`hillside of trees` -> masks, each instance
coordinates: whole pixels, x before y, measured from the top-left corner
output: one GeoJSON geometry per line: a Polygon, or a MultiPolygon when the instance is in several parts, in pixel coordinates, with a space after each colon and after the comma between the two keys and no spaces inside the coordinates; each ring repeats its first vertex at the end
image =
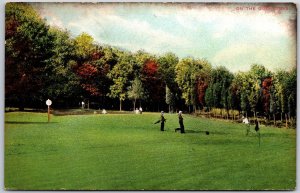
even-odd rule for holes
{"type": "Polygon", "coordinates": [[[129,51],[96,42],[92,36],[86,33],[82,33],[76,37],[72,37],[69,31],[49,26],[29,4],[23,3],[7,3],[5,15],[5,107],[18,107],[21,111],[25,108],[45,108],[45,102],[49,97],[53,102],[53,108],[79,108],[83,100],[90,108],[99,109],[132,110],[142,106],[144,111],[167,111],[174,112],[181,110],[188,112],[212,112],[218,109],[228,118],[233,110],[248,116],[263,116],[270,120],[278,120],[285,121],[290,124],[296,119],[296,87],[297,82],[296,67],[289,71],[280,70],[276,72],[271,72],[264,65],[253,64],[248,72],[232,73],[224,66],[214,67],[207,59],[188,57],[180,59],[174,53],[167,53],[157,56],[142,50],[133,53],[129,51]]]}

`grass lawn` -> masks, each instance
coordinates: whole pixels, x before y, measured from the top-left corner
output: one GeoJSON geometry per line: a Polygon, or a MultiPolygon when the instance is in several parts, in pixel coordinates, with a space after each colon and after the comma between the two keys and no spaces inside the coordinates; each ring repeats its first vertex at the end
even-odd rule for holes
{"type": "MultiPolygon", "coordinates": [[[[177,115],[164,114],[166,119],[165,132],[160,132],[160,124],[152,124],[159,119],[159,113],[143,113],[142,115],[126,114],[51,116],[51,122],[47,124],[47,114],[12,112],[5,115],[5,188],[11,190],[252,190],[295,189],[296,183],[296,131],[292,129],[283,129],[261,126],[261,143],[259,147],[258,139],[255,135],[245,136],[246,126],[241,124],[233,123],[227,121],[208,119],[184,115],[184,122],[187,134],[174,133],[174,128],[179,127],[177,115]],[[206,135],[204,131],[209,131],[211,135],[206,135]]],[[[252,132],[255,126],[251,126],[252,132]]]]}

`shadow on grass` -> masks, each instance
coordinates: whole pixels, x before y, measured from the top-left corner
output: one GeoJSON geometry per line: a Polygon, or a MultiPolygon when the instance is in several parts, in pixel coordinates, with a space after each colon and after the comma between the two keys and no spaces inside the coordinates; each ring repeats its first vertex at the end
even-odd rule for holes
{"type": "Polygon", "coordinates": [[[186,133],[201,133],[206,135],[215,134],[221,135],[225,135],[229,134],[229,133],[217,131],[210,131],[206,130],[202,131],[197,130],[199,131],[191,130],[185,130],[186,133]]]}
{"type": "Polygon", "coordinates": [[[17,121],[5,121],[5,124],[55,124],[59,122],[31,122],[17,121]]]}
{"type": "Polygon", "coordinates": [[[205,131],[201,131],[189,130],[185,130],[186,133],[205,133],[205,131]]]}

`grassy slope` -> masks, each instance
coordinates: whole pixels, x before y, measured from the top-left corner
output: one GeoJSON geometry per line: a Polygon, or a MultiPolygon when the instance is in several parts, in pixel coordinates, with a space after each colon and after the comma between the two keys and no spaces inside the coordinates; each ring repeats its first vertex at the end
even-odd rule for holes
{"type": "Polygon", "coordinates": [[[160,125],[152,124],[159,118],[159,114],[128,115],[93,115],[71,116],[53,116],[50,124],[46,123],[48,115],[35,113],[7,113],[5,119],[5,185],[6,189],[37,190],[67,189],[72,190],[142,190],[216,190],[275,189],[294,189],[296,177],[296,134],[295,130],[261,127],[261,147],[258,146],[258,138],[254,136],[245,137],[245,126],[224,121],[197,118],[185,115],[184,120],[186,129],[194,132],[183,135],[179,133],[174,133],[173,129],[178,127],[178,120],[176,115],[167,115],[166,132],[159,132],[160,125]],[[210,135],[203,134],[205,130],[210,131],[210,135]]]}

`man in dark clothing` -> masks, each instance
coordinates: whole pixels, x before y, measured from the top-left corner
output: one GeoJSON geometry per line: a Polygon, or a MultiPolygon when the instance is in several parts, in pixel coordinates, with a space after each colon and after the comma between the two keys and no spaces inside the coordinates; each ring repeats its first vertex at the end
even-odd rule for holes
{"type": "Polygon", "coordinates": [[[257,118],[255,121],[255,131],[258,132],[259,130],[259,126],[257,118]]]}
{"type": "Polygon", "coordinates": [[[184,126],[183,122],[182,111],[179,111],[178,115],[180,128],[181,132],[181,133],[185,133],[184,126]]]}
{"type": "Polygon", "coordinates": [[[161,111],[161,115],[160,120],[159,120],[153,124],[156,124],[160,122],[161,123],[161,127],[160,130],[163,131],[164,131],[164,124],[166,121],[166,119],[164,117],[164,113],[165,112],[161,111]]]}
{"type": "Polygon", "coordinates": [[[164,131],[164,124],[166,121],[166,119],[164,117],[164,113],[162,110],[161,115],[161,120],[160,118],[161,126],[161,131],[164,131]]]}
{"type": "Polygon", "coordinates": [[[259,140],[259,147],[260,145],[260,136],[261,138],[260,134],[259,129],[260,131],[259,124],[259,123],[257,119],[255,121],[255,131],[257,132],[259,140]]]}

